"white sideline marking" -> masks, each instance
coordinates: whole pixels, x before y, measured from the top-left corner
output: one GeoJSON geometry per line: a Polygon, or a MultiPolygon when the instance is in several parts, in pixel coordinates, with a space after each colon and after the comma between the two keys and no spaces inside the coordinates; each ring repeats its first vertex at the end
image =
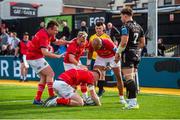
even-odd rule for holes
{"type": "Polygon", "coordinates": [[[10,103],[13,102],[11,103],[16,102],[14,103],[19,102],[32,102],[34,100],[14,100],[12,101],[0,101],[0,103],[10,103]]]}

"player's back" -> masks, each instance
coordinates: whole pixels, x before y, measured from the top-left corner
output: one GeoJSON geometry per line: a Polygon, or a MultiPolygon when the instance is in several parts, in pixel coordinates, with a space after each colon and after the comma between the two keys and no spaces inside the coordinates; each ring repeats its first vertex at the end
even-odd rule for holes
{"type": "Polygon", "coordinates": [[[138,48],[139,40],[140,37],[144,36],[144,32],[142,28],[139,24],[134,21],[129,21],[123,26],[121,27],[127,27],[127,28],[129,32],[129,38],[128,43],[126,47],[126,51],[128,49],[137,49],[138,48]]]}
{"type": "Polygon", "coordinates": [[[80,85],[80,83],[94,84],[93,83],[93,77],[92,72],[91,72],[87,70],[81,70],[71,69],[64,72],[65,73],[60,74],[58,78],[63,80],[64,81],[68,84],[72,86],[80,85]]]}

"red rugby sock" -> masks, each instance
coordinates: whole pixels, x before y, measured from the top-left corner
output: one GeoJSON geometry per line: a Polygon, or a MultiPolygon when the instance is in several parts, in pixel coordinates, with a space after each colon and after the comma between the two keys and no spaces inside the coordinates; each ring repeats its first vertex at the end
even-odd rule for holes
{"type": "Polygon", "coordinates": [[[41,97],[45,87],[45,84],[38,84],[38,88],[35,99],[37,100],[41,100],[41,97]]]}
{"type": "Polygon", "coordinates": [[[48,89],[49,97],[51,97],[55,95],[54,93],[53,86],[53,82],[47,82],[48,89]]]}
{"type": "Polygon", "coordinates": [[[70,104],[70,97],[69,99],[63,98],[59,98],[56,100],[57,104],[68,105],[70,104]]]}

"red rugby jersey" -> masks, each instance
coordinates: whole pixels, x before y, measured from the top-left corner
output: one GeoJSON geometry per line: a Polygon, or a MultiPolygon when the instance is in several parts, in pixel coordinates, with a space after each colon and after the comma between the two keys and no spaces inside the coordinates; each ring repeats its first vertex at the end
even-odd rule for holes
{"type": "Polygon", "coordinates": [[[38,31],[35,35],[33,39],[29,42],[27,46],[28,46],[27,56],[27,60],[33,60],[41,58],[45,57],[44,56],[41,51],[41,48],[48,48],[48,47],[50,43],[50,42],[54,42],[56,40],[55,37],[56,36],[49,36],[46,30],[47,29],[42,29],[38,31]]]}
{"type": "MultiPolygon", "coordinates": [[[[102,47],[98,50],[96,51],[98,55],[99,56],[103,58],[109,58],[114,56],[115,55],[115,51],[114,48],[116,48],[115,44],[111,41],[108,39],[101,39],[102,41],[102,47]]],[[[89,46],[89,51],[92,51],[90,52],[94,51],[91,43],[89,46]]]]}
{"type": "Polygon", "coordinates": [[[80,83],[84,83],[88,85],[91,84],[93,85],[94,83],[94,77],[92,72],[87,70],[82,70],[70,69],[70,70],[63,72],[65,73],[60,74],[58,78],[64,81],[68,84],[72,86],[76,86],[82,84],[80,83]]]}
{"type": "Polygon", "coordinates": [[[77,40],[77,38],[75,38],[71,41],[73,42],[69,44],[64,58],[64,62],[67,63],[71,63],[69,60],[69,54],[71,54],[75,55],[75,58],[78,62],[80,58],[84,52],[86,47],[87,47],[88,42],[86,41],[84,45],[78,45],[77,40]]]}

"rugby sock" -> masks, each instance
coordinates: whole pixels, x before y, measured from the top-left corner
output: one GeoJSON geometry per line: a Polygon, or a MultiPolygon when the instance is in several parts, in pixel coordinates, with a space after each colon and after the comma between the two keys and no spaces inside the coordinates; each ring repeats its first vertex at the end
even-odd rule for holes
{"type": "Polygon", "coordinates": [[[69,99],[63,98],[60,98],[56,99],[57,104],[68,105],[70,104],[70,97],[69,99]]]}
{"type": "Polygon", "coordinates": [[[120,100],[123,100],[124,98],[124,96],[123,95],[119,95],[120,100]]]}
{"type": "Polygon", "coordinates": [[[53,82],[47,82],[48,90],[48,92],[50,97],[55,96],[53,88],[53,82]]]}
{"type": "Polygon", "coordinates": [[[131,80],[126,81],[126,87],[128,94],[127,98],[128,96],[128,99],[136,98],[136,89],[137,91],[136,85],[134,80],[130,79],[131,80]]]}
{"type": "Polygon", "coordinates": [[[99,89],[99,91],[103,91],[104,89],[105,81],[103,80],[99,80],[97,85],[99,89]]]}
{"type": "Polygon", "coordinates": [[[35,99],[37,100],[41,100],[41,97],[45,87],[45,84],[38,84],[38,88],[35,99]]]}

